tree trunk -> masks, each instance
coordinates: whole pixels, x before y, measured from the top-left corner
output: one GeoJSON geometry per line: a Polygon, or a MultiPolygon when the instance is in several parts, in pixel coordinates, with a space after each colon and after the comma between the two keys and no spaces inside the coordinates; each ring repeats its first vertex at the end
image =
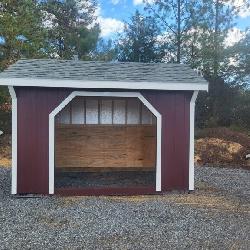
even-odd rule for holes
{"type": "Polygon", "coordinates": [[[181,0],[177,0],[177,9],[178,7],[177,14],[177,63],[180,63],[181,51],[181,0]]]}
{"type": "Polygon", "coordinates": [[[214,34],[214,58],[213,69],[214,77],[217,77],[218,73],[219,63],[219,58],[218,43],[219,21],[219,0],[216,0],[215,7],[215,27],[214,34]]]}

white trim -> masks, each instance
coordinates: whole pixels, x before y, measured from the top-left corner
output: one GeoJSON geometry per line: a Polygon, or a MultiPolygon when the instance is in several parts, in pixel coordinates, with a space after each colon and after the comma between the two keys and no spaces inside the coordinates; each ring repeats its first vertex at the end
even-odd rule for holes
{"type": "Polygon", "coordinates": [[[95,81],[81,80],[59,79],[52,79],[30,78],[2,78],[0,81],[0,85],[7,85],[24,86],[47,87],[59,87],[82,88],[87,88],[85,89],[94,88],[99,88],[103,89],[107,88],[120,89],[145,89],[166,90],[204,90],[208,91],[208,84],[190,83],[185,83],[163,82],[142,82],[110,81],[95,81]]]}
{"type": "Polygon", "coordinates": [[[11,190],[11,194],[17,194],[17,99],[15,91],[13,87],[14,86],[8,86],[9,92],[12,99],[12,171],[11,190]]]}
{"type": "Polygon", "coordinates": [[[49,194],[54,194],[54,157],[55,159],[54,152],[54,118],[74,97],[79,96],[95,96],[118,97],[132,97],[139,98],[148,109],[156,116],[157,120],[157,144],[156,167],[156,191],[161,191],[161,131],[162,127],[161,120],[161,115],[139,92],[98,92],[78,91],[74,91],[57,107],[49,114],[49,194]]]}
{"type": "Polygon", "coordinates": [[[190,136],[189,155],[189,189],[190,191],[194,190],[194,130],[195,112],[195,103],[198,95],[198,91],[194,91],[190,102],[190,136]]]}

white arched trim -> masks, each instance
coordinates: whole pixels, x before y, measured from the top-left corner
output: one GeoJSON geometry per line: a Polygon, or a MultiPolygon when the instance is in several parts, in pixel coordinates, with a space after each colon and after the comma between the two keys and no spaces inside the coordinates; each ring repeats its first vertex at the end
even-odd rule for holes
{"type": "Polygon", "coordinates": [[[17,194],[17,97],[13,86],[8,86],[9,91],[12,101],[12,165],[11,184],[11,194],[17,194]]]}
{"type": "Polygon", "coordinates": [[[194,91],[190,102],[190,136],[189,155],[189,189],[190,191],[194,190],[194,131],[195,113],[195,103],[198,95],[198,91],[194,91]]]}
{"type": "Polygon", "coordinates": [[[55,159],[54,152],[54,134],[55,130],[54,125],[55,116],[76,96],[91,96],[114,97],[130,97],[137,98],[154,114],[157,119],[157,143],[156,166],[156,191],[161,191],[161,134],[162,122],[161,115],[142,95],[138,92],[100,92],[78,91],[74,91],[57,107],[49,114],[49,194],[54,194],[54,163],[55,159]]]}

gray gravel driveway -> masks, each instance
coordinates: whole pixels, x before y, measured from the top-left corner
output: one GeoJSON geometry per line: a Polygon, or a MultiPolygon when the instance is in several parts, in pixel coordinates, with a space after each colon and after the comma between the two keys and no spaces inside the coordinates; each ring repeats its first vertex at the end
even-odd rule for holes
{"type": "Polygon", "coordinates": [[[0,249],[129,249],[232,249],[250,249],[250,171],[238,169],[225,169],[204,167],[195,169],[196,177],[196,190],[193,194],[181,193],[170,193],[160,196],[114,197],[63,197],[17,198],[10,196],[10,169],[0,168],[0,249]]]}

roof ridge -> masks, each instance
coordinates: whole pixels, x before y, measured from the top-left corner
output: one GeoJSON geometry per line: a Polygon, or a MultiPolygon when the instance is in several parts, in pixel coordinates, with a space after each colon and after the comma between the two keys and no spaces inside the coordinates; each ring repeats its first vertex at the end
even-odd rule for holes
{"type": "Polygon", "coordinates": [[[191,68],[189,65],[181,63],[174,63],[156,62],[131,62],[113,61],[100,61],[82,60],[77,60],[71,59],[73,60],[67,59],[60,59],[52,58],[54,59],[44,58],[34,58],[30,59],[24,58],[20,58],[15,64],[19,62],[23,62],[42,61],[48,61],[61,62],[65,62],[84,63],[91,63],[96,64],[94,63],[107,64],[128,64],[147,65],[165,65],[177,66],[182,66],[186,67],[191,68]]]}

